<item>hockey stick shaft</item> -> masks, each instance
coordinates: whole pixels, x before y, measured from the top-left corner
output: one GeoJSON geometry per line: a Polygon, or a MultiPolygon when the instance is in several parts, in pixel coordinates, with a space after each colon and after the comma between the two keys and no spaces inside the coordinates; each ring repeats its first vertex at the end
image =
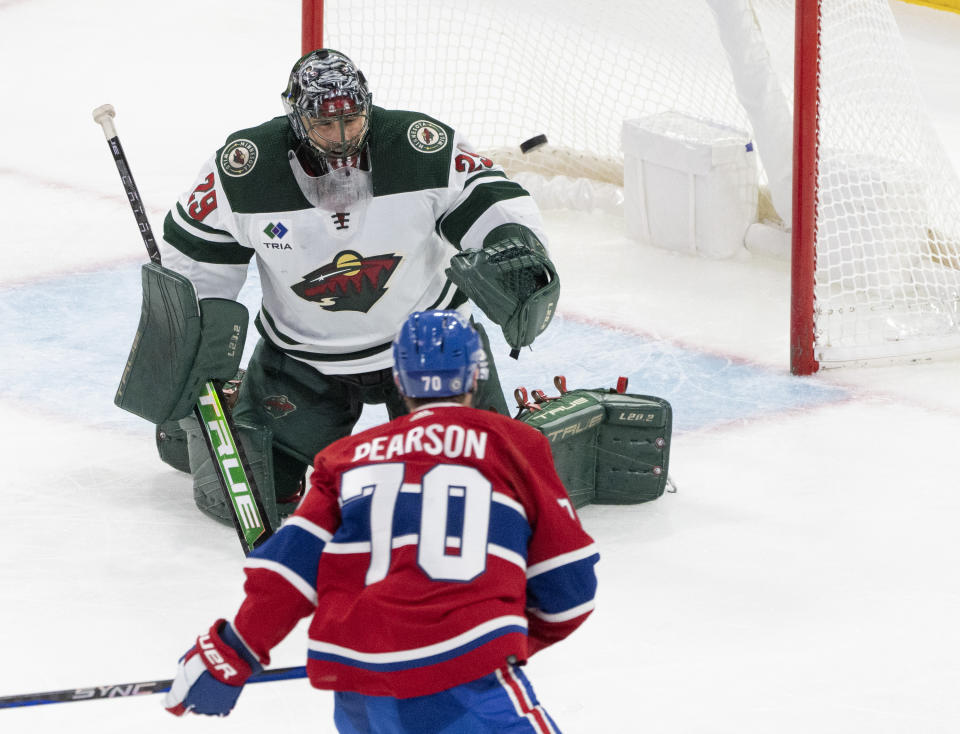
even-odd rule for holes
{"type": "MultiPolygon", "coordinates": [[[[0,709],[116,698],[126,698],[140,695],[164,693],[170,690],[173,679],[106,685],[92,687],[23,694],[0,697],[0,709]]],[[[257,683],[306,678],[305,666],[268,669],[251,677],[247,683],[257,683]]]]}
{"type": "Polygon", "coordinates": [[[113,122],[115,111],[111,105],[102,105],[93,111],[94,120],[102,127],[114,160],[149,256],[152,262],[160,265],[160,254],[137,186],[130,171],[128,163],[113,122]]]}
{"type": "MultiPolygon", "coordinates": [[[[256,486],[252,472],[239,441],[235,439],[237,432],[219,387],[211,380],[206,383],[194,411],[207,447],[217,471],[220,485],[231,513],[234,526],[246,555],[272,534],[261,496],[256,486]]],[[[161,265],[161,256],[137,186],[135,182],[114,125],[115,109],[107,103],[93,110],[93,117],[103,130],[151,261],[157,265],[161,265]]]]}

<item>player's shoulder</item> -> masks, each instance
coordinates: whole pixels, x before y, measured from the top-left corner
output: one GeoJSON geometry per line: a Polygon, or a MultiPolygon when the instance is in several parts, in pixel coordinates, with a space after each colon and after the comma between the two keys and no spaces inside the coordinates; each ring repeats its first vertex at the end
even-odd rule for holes
{"type": "Polygon", "coordinates": [[[380,108],[375,106],[372,111],[370,136],[369,141],[373,163],[375,195],[384,195],[433,188],[441,188],[448,185],[455,132],[452,127],[427,114],[415,111],[380,108]]]}
{"type": "Polygon", "coordinates": [[[406,433],[419,426],[421,432],[426,433],[426,440],[437,441],[448,426],[457,426],[464,431],[464,435],[475,435],[498,454],[502,455],[517,452],[522,455],[532,450],[545,450],[549,444],[541,432],[518,420],[486,410],[446,403],[438,403],[434,405],[426,405],[411,413],[340,439],[332,443],[321,453],[334,462],[379,455],[378,445],[389,455],[387,443],[393,435],[406,433]],[[436,433],[439,424],[441,433],[436,433]]]}
{"type": "Polygon", "coordinates": [[[466,414],[472,420],[487,424],[505,434],[544,438],[540,432],[523,422],[506,415],[503,415],[492,410],[487,410],[469,407],[466,414]]]}
{"type": "Polygon", "coordinates": [[[356,447],[362,445],[369,445],[376,439],[404,430],[406,417],[405,415],[346,436],[328,444],[317,456],[333,465],[344,461],[349,462],[356,456],[356,447]]]}
{"type": "Polygon", "coordinates": [[[411,422],[429,418],[447,423],[455,423],[464,427],[487,432],[492,442],[506,451],[517,449],[524,451],[539,445],[546,445],[546,438],[542,433],[523,422],[493,411],[464,406],[449,406],[441,404],[437,406],[426,406],[406,417],[411,422]]]}
{"type": "Polygon", "coordinates": [[[279,116],[259,125],[235,131],[228,136],[225,143],[215,154],[215,164],[219,171],[221,181],[235,211],[242,212],[278,211],[299,209],[309,207],[291,174],[288,154],[294,144],[286,116],[279,116]]]}
{"type": "Polygon", "coordinates": [[[290,148],[289,131],[289,124],[284,116],[278,116],[264,123],[232,132],[227,136],[224,144],[217,152],[218,163],[222,172],[228,176],[238,177],[243,176],[271,157],[276,157],[277,153],[282,153],[282,160],[286,163],[286,151],[290,148]]]}
{"type": "Polygon", "coordinates": [[[392,141],[404,139],[410,147],[422,153],[434,153],[449,147],[455,132],[451,126],[426,113],[411,110],[391,109],[375,106],[372,111],[371,128],[374,136],[379,136],[392,141]]]}

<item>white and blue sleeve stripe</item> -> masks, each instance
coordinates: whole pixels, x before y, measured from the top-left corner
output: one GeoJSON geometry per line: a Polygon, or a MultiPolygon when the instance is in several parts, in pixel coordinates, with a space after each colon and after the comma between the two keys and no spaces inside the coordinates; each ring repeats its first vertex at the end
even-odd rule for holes
{"type": "Polygon", "coordinates": [[[286,521],[272,537],[249,555],[244,567],[250,569],[256,568],[274,572],[289,583],[315,605],[317,600],[316,586],[317,570],[320,557],[326,544],[333,537],[329,532],[302,517],[294,516],[286,521]]]}
{"type": "Polygon", "coordinates": [[[585,547],[530,566],[527,572],[527,586],[528,608],[539,617],[550,622],[562,622],[592,611],[597,584],[594,566],[600,558],[595,544],[585,547]]]}

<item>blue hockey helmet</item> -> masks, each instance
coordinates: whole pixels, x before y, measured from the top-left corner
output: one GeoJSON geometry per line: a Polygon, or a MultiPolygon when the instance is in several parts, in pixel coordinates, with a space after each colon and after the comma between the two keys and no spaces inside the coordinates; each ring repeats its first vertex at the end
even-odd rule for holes
{"type": "Polygon", "coordinates": [[[471,392],[485,356],[478,333],[460,313],[454,310],[432,310],[412,313],[407,319],[393,343],[394,366],[393,375],[402,394],[411,398],[428,398],[453,396],[471,392]]]}

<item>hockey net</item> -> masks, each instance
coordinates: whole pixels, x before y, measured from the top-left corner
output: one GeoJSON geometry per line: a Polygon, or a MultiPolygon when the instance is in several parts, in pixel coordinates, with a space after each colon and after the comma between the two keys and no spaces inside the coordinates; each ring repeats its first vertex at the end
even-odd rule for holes
{"type": "MultiPolygon", "coordinates": [[[[761,168],[757,217],[785,231],[791,225],[791,166],[793,142],[795,3],[791,0],[519,0],[380,3],[375,0],[328,0],[322,12],[324,44],[347,52],[369,76],[377,105],[422,110],[459,128],[476,147],[488,153],[525,184],[565,181],[577,196],[579,182],[617,189],[623,184],[622,123],[626,120],[677,114],[746,131],[756,144],[761,168]],[[519,143],[544,133],[550,143],[523,155],[519,143]]],[[[819,42],[819,122],[812,138],[818,149],[815,201],[800,204],[814,212],[815,264],[811,292],[813,365],[910,360],[960,352],[960,184],[927,118],[887,0],[836,0],[823,3],[819,42]]]]}

